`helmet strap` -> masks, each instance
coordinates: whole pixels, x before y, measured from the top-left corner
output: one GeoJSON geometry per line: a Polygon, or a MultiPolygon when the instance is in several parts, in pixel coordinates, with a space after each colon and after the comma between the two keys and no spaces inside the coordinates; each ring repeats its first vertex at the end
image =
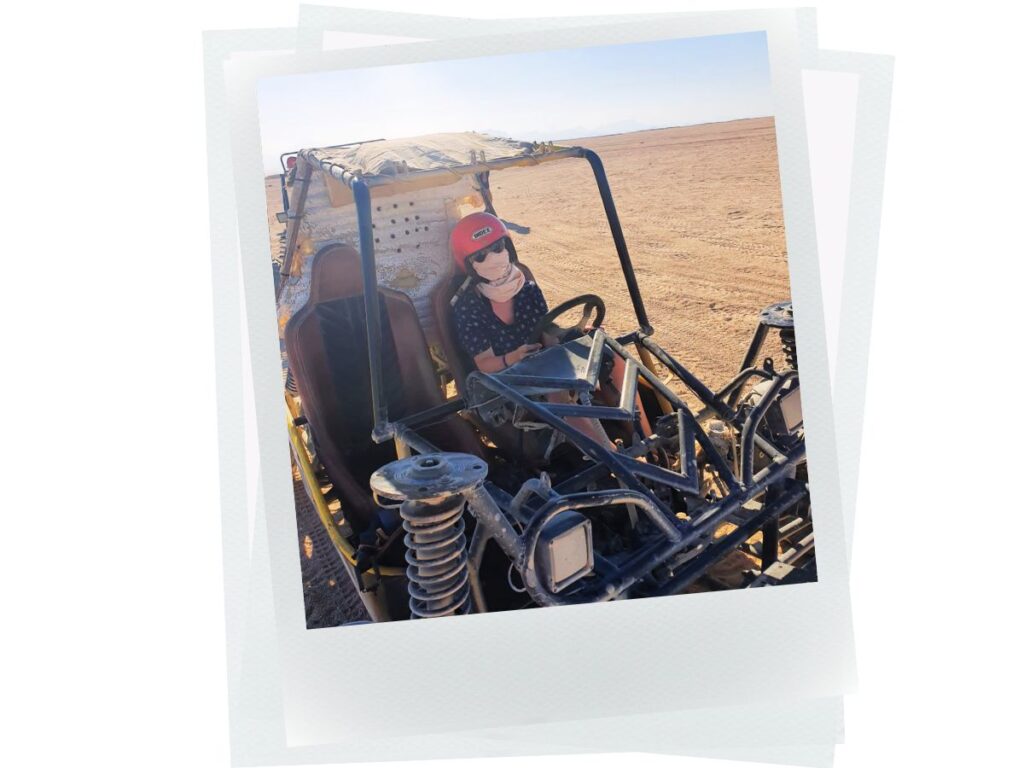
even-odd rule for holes
{"type": "Polygon", "coordinates": [[[450,300],[450,306],[454,307],[463,294],[471,287],[480,282],[480,278],[472,274],[468,274],[450,300]]]}

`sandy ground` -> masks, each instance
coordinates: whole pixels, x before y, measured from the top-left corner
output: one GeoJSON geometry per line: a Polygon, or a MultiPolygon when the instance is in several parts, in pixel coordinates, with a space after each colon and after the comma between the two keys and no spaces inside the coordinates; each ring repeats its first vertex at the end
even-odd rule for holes
{"type": "MultiPolygon", "coordinates": [[[[773,118],[758,119],[559,141],[595,149],[603,161],[649,318],[659,344],[713,389],[723,386],[738,370],[763,307],[790,298],[789,279],[773,118]]],[[[605,300],[608,312],[604,325],[614,332],[625,332],[637,326],[590,164],[580,160],[491,173],[491,184],[496,212],[510,225],[520,258],[532,269],[551,306],[582,293],[597,293],[605,300]]],[[[281,209],[279,179],[267,177],[268,214],[274,253],[279,252],[282,229],[274,215],[281,209]]],[[[768,345],[765,352],[781,362],[777,344],[768,345]]]]}
{"type": "MultiPolygon", "coordinates": [[[[582,145],[598,152],[603,162],[656,341],[713,389],[723,385],[736,373],[757,324],[757,314],[764,306],[790,298],[789,280],[773,119],[766,118],[560,142],[582,145]]],[[[636,323],[593,175],[585,160],[494,173],[491,180],[497,212],[506,220],[529,229],[529,233],[513,235],[522,260],[531,266],[551,305],[584,292],[597,292],[609,307],[605,326],[616,331],[634,330],[636,323]]]]}

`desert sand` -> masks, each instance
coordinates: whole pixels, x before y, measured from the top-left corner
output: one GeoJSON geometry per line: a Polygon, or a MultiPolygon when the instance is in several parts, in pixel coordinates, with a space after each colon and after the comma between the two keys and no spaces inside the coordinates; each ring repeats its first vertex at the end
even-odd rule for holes
{"type": "MultiPolygon", "coordinates": [[[[737,372],[762,308],[790,296],[773,118],[765,118],[560,142],[580,145],[597,151],[603,161],[643,298],[658,343],[714,389],[724,384],[737,372]]],[[[513,235],[521,258],[531,266],[551,305],[583,292],[595,292],[604,297],[608,310],[605,326],[615,331],[633,330],[636,323],[593,176],[587,163],[561,163],[491,174],[496,209],[505,220],[531,228],[528,235],[513,235]]]]}

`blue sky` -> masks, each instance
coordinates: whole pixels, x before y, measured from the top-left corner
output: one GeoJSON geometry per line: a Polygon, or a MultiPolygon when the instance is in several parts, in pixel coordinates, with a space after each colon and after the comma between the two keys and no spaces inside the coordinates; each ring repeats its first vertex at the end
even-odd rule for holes
{"type": "Polygon", "coordinates": [[[398,138],[437,132],[473,130],[527,140],[545,141],[761,116],[773,114],[767,44],[764,32],[550,51],[306,74],[264,79],[257,87],[265,169],[279,171],[279,154],[303,148],[379,138],[398,138]]]}

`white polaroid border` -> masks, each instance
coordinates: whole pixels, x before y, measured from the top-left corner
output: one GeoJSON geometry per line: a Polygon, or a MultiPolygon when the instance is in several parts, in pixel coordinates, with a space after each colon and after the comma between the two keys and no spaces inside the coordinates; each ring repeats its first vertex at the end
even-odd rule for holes
{"type": "Polygon", "coordinates": [[[859,476],[868,362],[874,305],[874,295],[888,140],[894,60],[892,56],[836,51],[819,51],[814,69],[855,74],[858,78],[857,105],[857,125],[854,142],[841,299],[841,310],[833,392],[836,435],[846,533],[848,564],[852,566],[852,547],[859,476]]]}
{"type": "MultiPolygon", "coordinates": [[[[218,380],[218,386],[222,389],[227,390],[232,389],[224,378],[220,377],[218,380]]],[[[220,396],[219,398],[222,405],[226,399],[230,399],[223,396],[220,396]]],[[[218,351],[218,365],[222,360],[222,356],[218,351]]],[[[222,407],[221,411],[222,421],[224,416],[224,410],[222,407]]],[[[275,47],[275,43],[271,43],[266,47],[275,47]]],[[[211,212],[213,212],[214,204],[215,203],[211,202],[211,212]]],[[[416,756],[423,757],[422,753],[417,753],[416,756]]],[[[225,537],[228,529],[225,524],[225,537]]],[[[211,194],[211,201],[213,201],[215,196],[211,194]]],[[[230,451],[224,452],[230,457],[230,451]]],[[[226,563],[226,558],[225,561],[225,574],[227,570],[226,563]]],[[[228,543],[225,540],[225,549],[228,543]]],[[[234,393],[238,391],[237,389],[233,389],[234,393]]],[[[216,220],[216,216],[214,216],[214,220],[216,220]]],[[[225,506],[225,514],[227,510],[225,506]]],[[[212,158],[213,154],[212,152],[211,156],[212,158]]],[[[220,346],[226,346],[225,344],[220,346]]],[[[245,517],[241,518],[245,520],[245,517]]],[[[478,752],[473,754],[479,754],[478,752]]],[[[229,365],[227,368],[230,369],[229,365]]]]}
{"type": "Polygon", "coordinates": [[[232,155],[224,65],[232,56],[293,51],[298,30],[285,28],[236,31],[211,31],[204,33],[204,58],[208,180],[214,327],[215,379],[219,439],[220,497],[224,559],[225,615],[229,691],[236,690],[239,680],[251,571],[253,540],[249,509],[256,506],[246,469],[246,412],[243,394],[246,390],[244,352],[248,350],[237,226],[237,206],[234,192],[232,155]]]}

